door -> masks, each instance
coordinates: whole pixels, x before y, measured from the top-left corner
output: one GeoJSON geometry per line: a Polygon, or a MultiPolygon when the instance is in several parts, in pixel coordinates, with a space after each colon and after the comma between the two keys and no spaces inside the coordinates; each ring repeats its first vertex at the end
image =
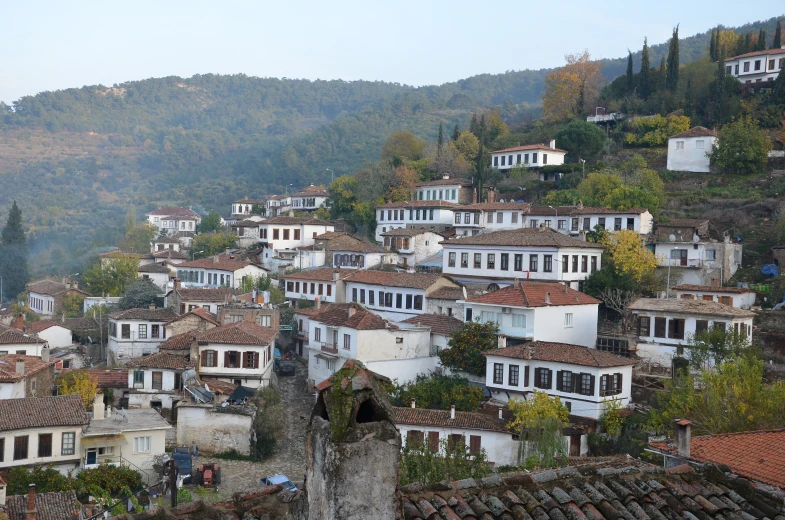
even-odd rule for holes
{"type": "Polygon", "coordinates": [[[86,465],[93,465],[97,464],[97,450],[94,448],[90,449],[88,449],[87,454],[86,461],[86,465]]]}
{"type": "Polygon", "coordinates": [[[572,457],[580,457],[581,435],[579,434],[570,434],[570,440],[569,455],[572,457]]]}
{"type": "Polygon", "coordinates": [[[678,250],[679,254],[680,264],[680,266],[687,266],[687,259],[688,251],[686,250],[678,250]]]}
{"type": "Polygon", "coordinates": [[[333,343],[332,347],[337,349],[338,341],[338,332],[339,331],[335,330],[333,332],[333,343]]]}

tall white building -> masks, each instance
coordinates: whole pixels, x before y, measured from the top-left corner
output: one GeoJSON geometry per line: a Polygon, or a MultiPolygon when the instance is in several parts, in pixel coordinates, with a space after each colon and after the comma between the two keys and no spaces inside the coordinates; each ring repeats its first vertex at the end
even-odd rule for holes
{"type": "Polygon", "coordinates": [[[785,69],[785,45],[778,49],[771,49],[752,52],[725,59],[726,73],[736,78],[743,84],[748,84],[752,85],[757,84],[773,82],[784,67],[785,69]]]}
{"type": "Polygon", "coordinates": [[[515,167],[525,167],[529,168],[553,165],[563,165],[567,151],[556,148],[555,140],[551,140],[549,144],[537,144],[518,146],[491,152],[491,166],[498,169],[504,173],[515,167]]]}

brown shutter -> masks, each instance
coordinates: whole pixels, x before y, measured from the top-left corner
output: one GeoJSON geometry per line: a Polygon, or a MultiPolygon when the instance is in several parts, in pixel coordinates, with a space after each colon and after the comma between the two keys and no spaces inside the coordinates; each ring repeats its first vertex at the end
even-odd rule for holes
{"type": "Polygon", "coordinates": [[[258,369],[259,367],[259,357],[260,357],[258,353],[253,353],[253,368],[258,369]]]}
{"type": "Polygon", "coordinates": [[[553,387],[553,371],[550,369],[548,369],[548,383],[549,383],[547,388],[550,389],[553,387]]]}
{"type": "Polygon", "coordinates": [[[476,455],[480,452],[481,446],[481,436],[471,435],[470,438],[470,455],[476,455]]]}
{"type": "Polygon", "coordinates": [[[619,388],[615,389],[615,394],[619,394],[622,393],[623,385],[623,374],[619,372],[618,377],[618,387],[619,388]]]}
{"type": "Polygon", "coordinates": [[[590,394],[588,394],[593,396],[595,393],[595,376],[591,375],[593,376],[590,376],[590,394]]]}
{"type": "Polygon", "coordinates": [[[559,391],[563,391],[562,384],[562,377],[563,371],[557,371],[556,385],[556,389],[559,391]]]}
{"type": "Polygon", "coordinates": [[[524,386],[527,387],[529,386],[529,368],[530,368],[527,364],[524,368],[524,386]]]}
{"type": "Polygon", "coordinates": [[[226,351],[224,357],[224,368],[228,368],[230,364],[230,360],[229,353],[230,352],[226,351]]]}
{"type": "Polygon", "coordinates": [[[539,388],[541,385],[540,369],[535,369],[534,372],[534,386],[539,388]]]}
{"type": "Polygon", "coordinates": [[[201,358],[200,365],[202,366],[206,366],[206,351],[202,351],[201,353],[200,360],[201,358]]]}
{"type": "Polygon", "coordinates": [[[439,432],[430,431],[432,432],[428,432],[429,449],[435,452],[439,450],[439,432]]]}

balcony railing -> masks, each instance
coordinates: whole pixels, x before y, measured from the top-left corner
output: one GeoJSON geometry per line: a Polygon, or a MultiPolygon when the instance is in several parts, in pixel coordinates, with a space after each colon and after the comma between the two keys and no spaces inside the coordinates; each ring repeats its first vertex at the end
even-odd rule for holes
{"type": "Polygon", "coordinates": [[[330,343],[322,343],[321,346],[321,351],[327,353],[335,355],[339,354],[338,353],[337,345],[330,343]]]}
{"type": "Polygon", "coordinates": [[[675,267],[701,268],[709,265],[708,264],[714,260],[695,259],[697,258],[676,259],[657,257],[658,266],[668,267],[666,266],[675,267]]]}
{"type": "Polygon", "coordinates": [[[124,459],[119,455],[97,455],[94,460],[88,463],[88,458],[86,455],[83,459],[83,469],[91,469],[96,468],[102,464],[114,466],[118,467],[122,465],[124,459]]]}
{"type": "Polygon", "coordinates": [[[307,330],[300,330],[296,332],[296,337],[308,340],[309,338],[309,331],[307,330]]]}

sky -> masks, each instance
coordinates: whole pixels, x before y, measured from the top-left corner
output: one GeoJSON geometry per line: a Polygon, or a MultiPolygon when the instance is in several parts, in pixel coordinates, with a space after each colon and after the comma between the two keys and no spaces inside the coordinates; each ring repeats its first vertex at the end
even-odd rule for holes
{"type": "Polygon", "coordinates": [[[461,0],[398,0],[392,3],[369,0],[296,1],[240,0],[137,0],[133,2],[62,0],[27,0],[5,4],[0,12],[3,22],[0,32],[0,101],[8,102],[43,91],[102,84],[107,86],[133,80],[174,75],[184,77],[205,73],[314,79],[378,80],[417,85],[446,83],[482,73],[502,73],[509,70],[549,68],[563,65],[565,54],[588,50],[595,58],[615,58],[640,48],[645,35],[651,44],[667,41],[677,23],[682,37],[705,31],[719,24],[734,26],[783,14],[782,4],[771,0],[749,3],[732,0],[713,0],[710,9],[695,9],[683,0],[636,1],[624,0],[599,0],[591,3],[577,0],[472,2],[461,0]]]}

